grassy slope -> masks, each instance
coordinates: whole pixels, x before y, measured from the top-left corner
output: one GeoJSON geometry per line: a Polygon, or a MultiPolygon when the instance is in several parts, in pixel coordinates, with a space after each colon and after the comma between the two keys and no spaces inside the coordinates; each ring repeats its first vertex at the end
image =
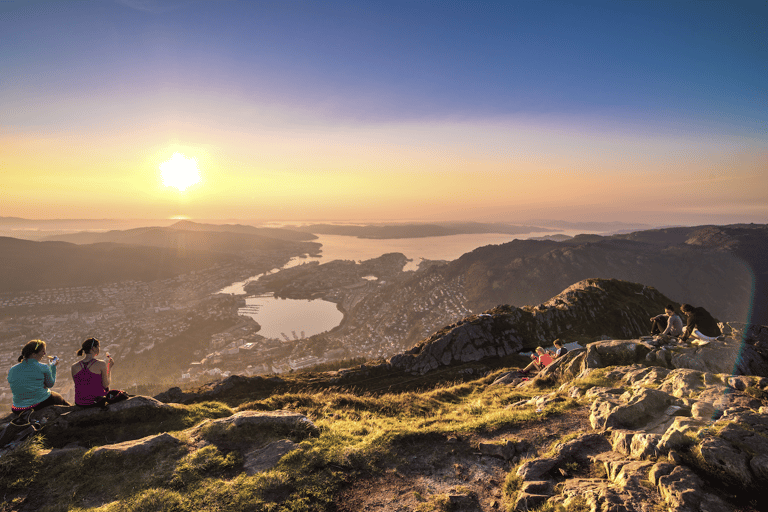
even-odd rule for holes
{"type": "MultiPolygon", "coordinates": [[[[139,415],[128,411],[110,416],[110,422],[69,429],[56,437],[43,435],[0,457],[0,511],[82,512],[163,511],[327,511],[350,512],[366,508],[366,498],[375,493],[419,512],[446,512],[452,508],[450,494],[462,494],[501,510],[513,503],[520,483],[513,465],[499,461],[496,481],[486,485],[458,473],[478,469],[477,442],[524,442],[543,455],[555,444],[589,431],[587,405],[564,396],[542,408],[535,405],[509,406],[555,390],[558,383],[539,383],[550,388],[489,386],[501,373],[520,365],[497,360],[498,368],[468,365],[410,380],[401,375],[353,374],[345,387],[337,386],[329,374],[297,373],[286,376],[283,381],[246,381],[223,392],[217,401],[203,401],[139,415]],[[224,417],[243,410],[292,410],[308,416],[318,429],[310,431],[226,431],[203,427],[202,445],[183,431],[208,419],[224,417]],[[249,477],[243,471],[243,448],[263,446],[272,441],[288,438],[301,447],[282,458],[275,468],[249,477]],[[159,449],[146,456],[120,455],[94,456],[93,447],[169,431],[183,444],[159,449]],[[422,478],[451,480],[446,474],[455,471],[459,477],[449,482],[451,493],[435,490],[425,493],[422,478]]],[[[570,382],[580,388],[623,385],[608,378],[609,368],[593,371],[588,378],[570,382]]],[[[715,489],[725,490],[715,470],[694,460],[690,466],[715,489]]],[[[600,477],[596,467],[567,467],[574,476],[585,478],[600,477]]],[[[544,506],[541,510],[580,512],[587,509],[579,502],[566,509],[544,506]]],[[[757,510],[745,496],[736,511],[757,510]]]]}
{"type": "Polygon", "coordinates": [[[239,410],[271,410],[288,409],[305,414],[317,424],[318,433],[277,432],[260,435],[260,442],[289,437],[302,447],[283,458],[276,468],[250,478],[243,473],[241,452],[211,446],[192,452],[188,447],[164,449],[140,458],[120,456],[95,459],[87,447],[45,453],[51,445],[61,446],[74,440],[39,438],[0,458],[0,487],[6,500],[3,510],[77,511],[212,510],[230,511],[253,510],[329,510],[336,494],[357,479],[380,472],[404,444],[422,442],[436,436],[491,432],[563,412],[574,404],[567,401],[541,411],[506,408],[510,404],[531,396],[535,391],[522,392],[505,386],[488,387],[500,370],[496,370],[483,377],[465,382],[417,382],[419,389],[375,393],[359,390],[367,385],[360,381],[357,390],[321,387],[315,374],[295,374],[280,387],[269,393],[253,393],[254,399],[235,405],[244,396],[223,397],[226,402],[207,402],[180,406],[152,417],[118,419],[119,424],[101,424],[76,434],[80,446],[99,446],[101,439],[134,438],[168,431],[184,440],[181,431],[206,419],[225,416],[239,410]]]}

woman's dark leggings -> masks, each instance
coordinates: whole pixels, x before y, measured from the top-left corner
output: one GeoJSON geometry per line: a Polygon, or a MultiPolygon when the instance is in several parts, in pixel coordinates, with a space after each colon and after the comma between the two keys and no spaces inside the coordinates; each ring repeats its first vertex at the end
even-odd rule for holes
{"type": "Polygon", "coordinates": [[[70,406],[71,404],[66,401],[63,396],[56,392],[52,391],[50,396],[45,400],[34,406],[32,410],[38,410],[42,408],[54,405],[59,405],[70,406]]]}

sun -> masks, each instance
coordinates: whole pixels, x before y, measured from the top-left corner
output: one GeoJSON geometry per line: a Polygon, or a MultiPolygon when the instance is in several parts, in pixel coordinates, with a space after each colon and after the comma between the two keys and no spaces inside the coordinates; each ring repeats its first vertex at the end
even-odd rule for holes
{"type": "Polygon", "coordinates": [[[182,192],[191,186],[199,183],[201,179],[198,167],[197,162],[194,158],[188,158],[183,154],[176,152],[169,160],[160,164],[161,177],[164,185],[175,188],[182,192]]]}

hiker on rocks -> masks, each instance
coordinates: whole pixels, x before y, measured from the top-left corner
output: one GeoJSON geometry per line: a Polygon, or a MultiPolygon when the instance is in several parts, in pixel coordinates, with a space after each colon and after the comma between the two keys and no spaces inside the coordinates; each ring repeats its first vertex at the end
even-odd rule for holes
{"type": "Polygon", "coordinates": [[[56,380],[58,359],[46,355],[46,343],[41,340],[33,340],[25,344],[18,359],[19,363],[10,368],[7,379],[13,395],[13,403],[11,409],[13,413],[20,414],[26,411],[34,411],[52,405],[71,405],[60,394],[50,390],[54,385],[56,380]]]}
{"type": "Polygon", "coordinates": [[[554,353],[547,351],[552,355],[554,359],[558,359],[567,353],[568,349],[564,345],[562,340],[557,339],[552,343],[556,348],[554,353]]]}
{"type": "Polygon", "coordinates": [[[82,347],[76,354],[84,358],[72,365],[71,371],[75,386],[75,405],[86,407],[96,405],[103,406],[108,402],[107,396],[109,391],[111,369],[114,364],[113,360],[107,353],[107,362],[96,358],[100,352],[99,340],[92,337],[83,342],[82,347]]]}
{"type": "Polygon", "coordinates": [[[683,326],[681,318],[675,313],[675,309],[672,304],[668,304],[665,308],[665,313],[650,318],[652,327],[651,331],[651,335],[658,335],[663,338],[666,339],[680,336],[683,332],[683,326]]]}
{"type": "Polygon", "coordinates": [[[703,307],[694,307],[689,304],[683,304],[680,309],[687,318],[687,322],[682,337],[679,339],[684,342],[690,337],[695,337],[702,341],[700,344],[707,344],[718,339],[722,333],[715,319],[703,307]]]}
{"type": "Polygon", "coordinates": [[[530,355],[532,362],[522,370],[522,373],[529,373],[534,370],[537,372],[552,363],[552,357],[540,346],[536,348],[535,353],[530,355]]]}

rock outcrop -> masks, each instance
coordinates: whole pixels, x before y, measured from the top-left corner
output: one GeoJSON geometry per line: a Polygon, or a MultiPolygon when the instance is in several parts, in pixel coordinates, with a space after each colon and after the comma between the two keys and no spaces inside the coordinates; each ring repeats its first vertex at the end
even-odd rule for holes
{"type": "MultiPolygon", "coordinates": [[[[513,509],[522,510],[548,502],[570,506],[579,503],[593,512],[617,510],[651,512],[660,500],[668,510],[725,512],[735,508],[725,499],[738,490],[740,500],[745,503],[758,497],[761,487],[768,483],[768,413],[761,399],[768,396],[768,378],[753,376],[736,376],[729,372],[715,373],[688,368],[669,368],[648,364],[653,348],[638,340],[614,340],[591,344],[587,349],[545,370],[549,383],[555,378],[565,381],[555,392],[514,405],[535,405],[566,396],[591,403],[589,420],[593,431],[556,447],[553,454],[527,460],[515,470],[522,484],[514,499],[513,509]],[[581,368],[575,379],[564,369],[573,367],[581,368]],[[565,468],[581,467],[577,475],[569,475],[565,468]],[[602,478],[594,478],[595,468],[601,468],[602,478]]],[[[731,353],[729,344],[737,341],[730,339],[691,350],[731,353]]],[[[764,332],[760,327],[734,331],[741,337],[764,332]]],[[[512,381],[507,385],[536,386],[536,379],[526,382],[512,381]]],[[[708,361],[717,359],[698,353],[701,359],[708,361]]],[[[719,365],[734,367],[732,359],[719,365]]],[[[693,360],[689,358],[672,359],[679,362],[693,360]]]]}
{"type": "Polygon", "coordinates": [[[505,318],[499,315],[481,314],[455,325],[450,326],[409,351],[392,357],[388,362],[392,368],[412,373],[423,374],[441,367],[475,361],[490,357],[502,357],[517,353],[523,348],[523,342],[519,334],[505,318]]]}
{"type": "Polygon", "coordinates": [[[657,314],[671,301],[653,288],[618,280],[588,279],[571,286],[555,297],[535,307],[516,308],[509,306],[501,306],[446,327],[405,353],[394,356],[388,361],[392,368],[416,374],[424,374],[440,367],[480,360],[489,357],[503,357],[526,349],[530,350],[540,345],[550,345],[553,339],[560,338],[569,341],[592,341],[602,338],[625,339],[645,335],[649,328],[649,318],[657,314]]]}

